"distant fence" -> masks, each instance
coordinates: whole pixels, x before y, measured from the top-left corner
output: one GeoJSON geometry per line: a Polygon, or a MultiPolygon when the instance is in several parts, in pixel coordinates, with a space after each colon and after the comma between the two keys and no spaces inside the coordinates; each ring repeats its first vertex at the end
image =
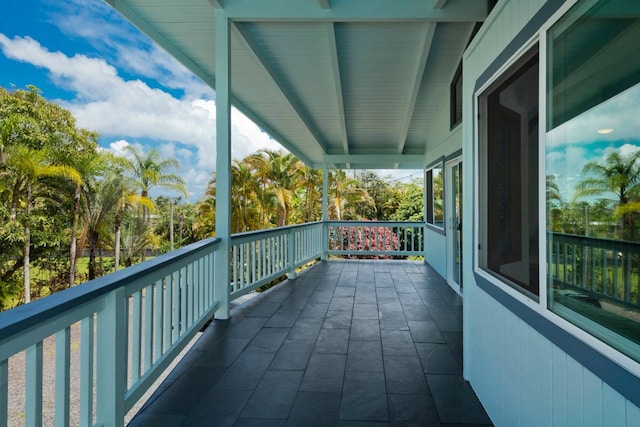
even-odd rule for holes
{"type": "Polygon", "coordinates": [[[623,302],[636,305],[640,304],[639,286],[640,268],[640,243],[589,237],[559,233],[549,233],[548,273],[556,285],[569,286],[587,291],[592,294],[602,296],[623,302]]]}
{"type": "Polygon", "coordinates": [[[328,239],[328,253],[334,255],[382,257],[395,257],[418,256],[424,255],[424,223],[420,222],[360,221],[329,221],[327,225],[328,239]]]}

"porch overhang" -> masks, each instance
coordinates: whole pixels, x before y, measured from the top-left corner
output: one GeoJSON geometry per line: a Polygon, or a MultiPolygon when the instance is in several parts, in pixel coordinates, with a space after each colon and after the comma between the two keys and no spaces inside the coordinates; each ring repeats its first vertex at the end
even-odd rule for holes
{"type": "Polygon", "coordinates": [[[330,163],[337,167],[354,168],[422,168],[425,163],[419,160],[430,150],[427,134],[434,125],[474,26],[486,18],[488,2],[475,0],[368,0],[365,7],[359,0],[275,0],[267,2],[260,0],[162,0],[105,0],[209,85],[216,88],[216,9],[230,23],[231,103],[290,151],[306,163],[317,167],[330,163]]]}

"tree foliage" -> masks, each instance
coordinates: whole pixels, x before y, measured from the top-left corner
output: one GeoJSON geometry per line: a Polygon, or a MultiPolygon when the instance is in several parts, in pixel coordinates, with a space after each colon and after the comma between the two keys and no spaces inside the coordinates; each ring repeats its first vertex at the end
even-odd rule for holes
{"type": "MultiPolygon", "coordinates": [[[[143,260],[145,256],[165,252],[213,235],[215,231],[216,194],[214,173],[203,198],[194,204],[184,203],[187,196],[185,181],[176,173],[180,166],[175,159],[162,157],[156,150],[143,151],[128,145],[124,157],[116,157],[99,149],[97,133],[78,127],[71,113],[58,105],[46,100],[35,86],[11,91],[0,88],[0,310],[49,294],[143,260]],[[178,197],[159,196],[155,200],[149,195],[154,188],[179,193],[178,197]]],[[[323,171],[308,167],[291,154],[280,151],[262,150],[231,164],[232,186],[232,232],[243,232],[321,220],[322,214],[323,171]]],[[[422,193],[419,184],[392,184],[372,171],[352,171],[331,170],[328,174],[328,217],[332,220],[421,220],[423,213],[422,193]]],[[[377,226],[368,228],[365,244],[370,250],[387,241],[395,248],[399,244],[396,236],[383,236],[377,226]]]]}

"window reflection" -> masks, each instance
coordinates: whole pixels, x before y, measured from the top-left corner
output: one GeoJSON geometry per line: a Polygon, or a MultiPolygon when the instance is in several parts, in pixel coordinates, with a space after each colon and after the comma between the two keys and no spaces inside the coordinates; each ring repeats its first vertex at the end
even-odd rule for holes
{"type": "Polygon", "coordinates": [[[546,209],[547,213],[549,305],[550,309],[633,358],[640,361],[640,119],[640,58],[637,41],[640,37],[640,11],[638,6],[622,0],[599,1],[586,12],[580,3],[550,29],[548,45],[548,88],[546,154],[546,209]]]}

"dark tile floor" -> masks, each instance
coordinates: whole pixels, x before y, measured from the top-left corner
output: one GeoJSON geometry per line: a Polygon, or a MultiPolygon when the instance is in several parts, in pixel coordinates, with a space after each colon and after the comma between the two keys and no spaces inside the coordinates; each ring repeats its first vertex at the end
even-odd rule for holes
{"type": "Polygon", "coordinates": [[[214,321],[207,328],[201,338],[129,425],[141,426],[392,426],[487,425],[491,422],[468,383],[462,377],[462,301],[430,267],[421,262],[367,260],[363,261],[332,261],[320,263],[301,273],[296,281],[287,281],[233,310],[230,321],[214,321]]]}

